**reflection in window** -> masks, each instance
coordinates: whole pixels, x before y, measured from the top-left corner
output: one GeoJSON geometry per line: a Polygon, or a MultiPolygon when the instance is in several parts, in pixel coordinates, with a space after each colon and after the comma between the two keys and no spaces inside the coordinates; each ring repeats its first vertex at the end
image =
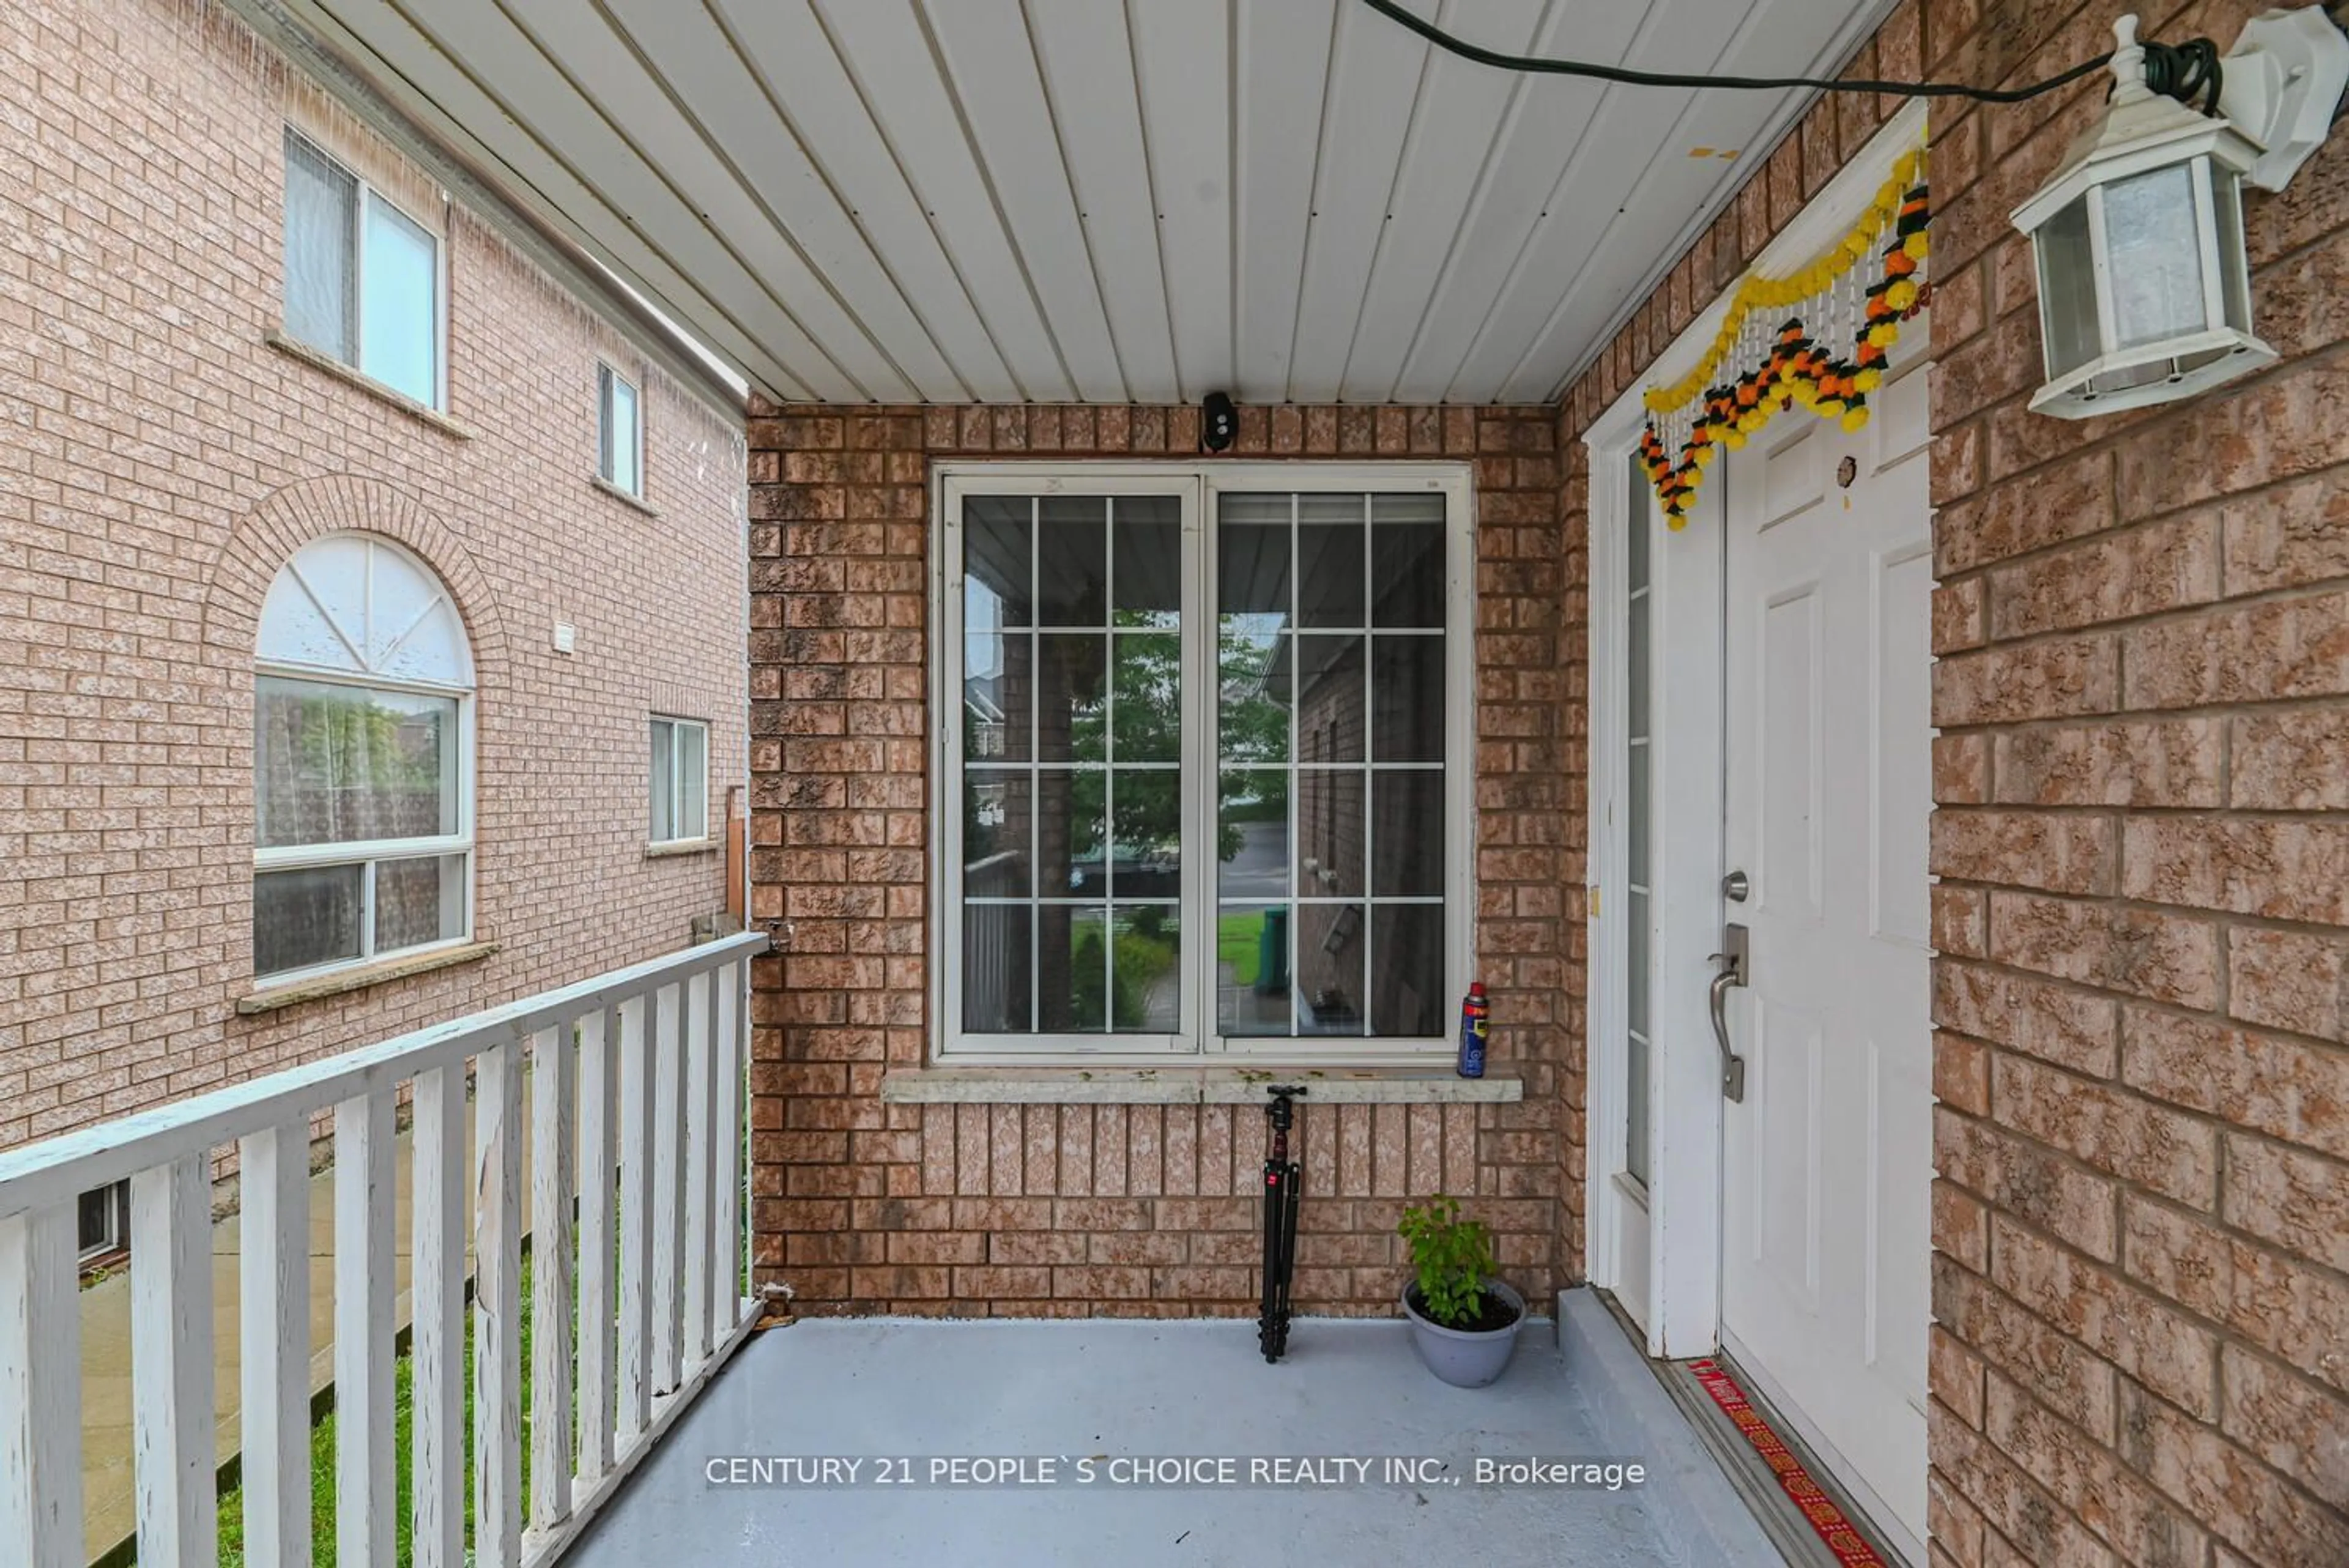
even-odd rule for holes
{"type": "Polygon", "coordinates": [[[1227,493],[1218,513],[1218,846],[1217,1017],[1225,1034],[1440,1037],[1444,1032],[1445,604],[1444,499],[1433,494],[1227,493]]]}
{"type": "Polygon", "coordinates": [[[1181,501],[1173,494],[962,494],[954,532],[960,581],[959,878],[946,893],[958,925],[957,1034],[988,1049],[1071,1048],[1127,1035],[1199,1049],[1211,1035],[1435,1044],[1448,1032],[1447,954],[1464,912],[1451,908],[1447,837],[1456,729],[1449,685],[1458,573],[1444,493],[1226,492],[1216,496],[1206,573],[1186,577],[1181,501]],[[1185,725],[1186,698],[1210,721],[1185,725]]]}
{"type": "Polygon", "coordinates": [[[963,1031],[973,1034],[1174,1034],[1181,1026],[1179,908],[1183,891],[1183,601],[1180,503],[1174,496],[973,496],[963,504],[963,1031]]]}

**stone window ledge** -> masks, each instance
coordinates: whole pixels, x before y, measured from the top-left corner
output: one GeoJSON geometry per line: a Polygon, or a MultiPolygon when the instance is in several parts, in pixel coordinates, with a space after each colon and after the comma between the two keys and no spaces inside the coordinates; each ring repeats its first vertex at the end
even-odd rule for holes
{"type": "Polygon", "coordinates": [[[661,517],[662,512],[639,495],[598,475],[590,475],[588,481],[591,487],[655,519],[661,517]]]}
{"type": "Polygon", "coordinates": [[[264,332],[264,342],[276,350],[338,379],[456,439],[469,441],[474,439],[472,431],[447,415],[310,346],[273,328],[264,332]]]}
{"type": "Polygon", "coordinates": [[[395,980],[486,959],[500,950],[498,942],[475,942],[357,966],[289,984],[262,987],[237,1000],[233,1008],[240,1016],[260,1014],[319,999],[345,993],[395,980]]]}
{"type": "Polygon", "coordinates": [[[1182,1067],[1156,1068],[1112,1067],[1089,1068],[1071,1064],[1045,1067],[941,1067],[892,1071],[881,1083],[884,1102],[907,1104],[1061,1104],[1260,1105],[1268,1084],[1294,1082],[1307,1085],[1309,1104],[1433,1104],[1517,1102],[1523,1098],[1522,1080],[1506,1076],[1470,1079],[1423,1067],[1371,1069],[1182,1067]]]}
{"type": "Polygon", "coordinates": [[[647,859],[654,859],[698,855],[715,854],[721,846],[714,837],[707,836],[696,839],[668,841],[648,845],[644,853],[647,859]]]}

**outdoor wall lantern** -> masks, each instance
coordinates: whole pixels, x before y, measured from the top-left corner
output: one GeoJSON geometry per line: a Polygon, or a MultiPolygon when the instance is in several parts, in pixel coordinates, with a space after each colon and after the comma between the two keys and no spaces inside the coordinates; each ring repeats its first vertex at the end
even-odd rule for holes
{"type": "Polygon", "coordinates": [[[2314,5],[2257,16],[2222,62],[2208,42],[2174,50],[2155,44],[2153,80],[2135,15],[2118,18],[2109,106],[2101,121],[2075,141],[2052,180],[2012,215],[2035,250],[2046,382],[2031,401],[2033,410],[2073,420],[2189,397],[2273,362],[2277,354],[2253,333],[2240,185],[2279,192],[2325,139],[2349,78],[2349,35],[2314,5]]]}

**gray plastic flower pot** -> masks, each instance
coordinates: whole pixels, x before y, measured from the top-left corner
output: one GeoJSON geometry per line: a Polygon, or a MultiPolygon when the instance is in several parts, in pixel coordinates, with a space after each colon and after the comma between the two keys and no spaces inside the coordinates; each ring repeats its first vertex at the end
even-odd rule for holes
{"type": "Polygon", "coordinates": [[[1410,1284],[1404,1285],[1402,1305],[1412,1324],[1414,1345],[1423,1364],[1442,1381],[1460,1387],[1481,1387],[1495,1382],[1506,1369],[1513,1355],[1515,1340],[1526,1317],[1524,1298],[1512,1287],[1498,1279],[1486,1279],[1484,1286],[1516,1309],[1516,1318],[1504,1328],[1480,1332],[1457,1330],[1433,1323],[1414,1306],[1410,1284]]]}

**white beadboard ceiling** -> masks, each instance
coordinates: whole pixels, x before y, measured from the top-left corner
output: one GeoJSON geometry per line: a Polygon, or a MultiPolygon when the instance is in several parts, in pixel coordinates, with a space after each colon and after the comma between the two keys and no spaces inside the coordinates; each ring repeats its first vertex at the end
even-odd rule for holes
{"type": "MultiPolygon", "coordinates": [[[[505,194],[618,274],[775,398],[832,401],[1189,401],[1220,389],[1245,401],[1526,402],[1553,399],[1807,101],[1806,95],[1630,88],[1490,70],[1439,51],[1353,0],[266,0],[505,194]]],[[[1835,67],[1885,10],[1885,0],[1415,0],[1446,29],[1492,47],[1678,70],[1807,75],[1835,67]]]]}

